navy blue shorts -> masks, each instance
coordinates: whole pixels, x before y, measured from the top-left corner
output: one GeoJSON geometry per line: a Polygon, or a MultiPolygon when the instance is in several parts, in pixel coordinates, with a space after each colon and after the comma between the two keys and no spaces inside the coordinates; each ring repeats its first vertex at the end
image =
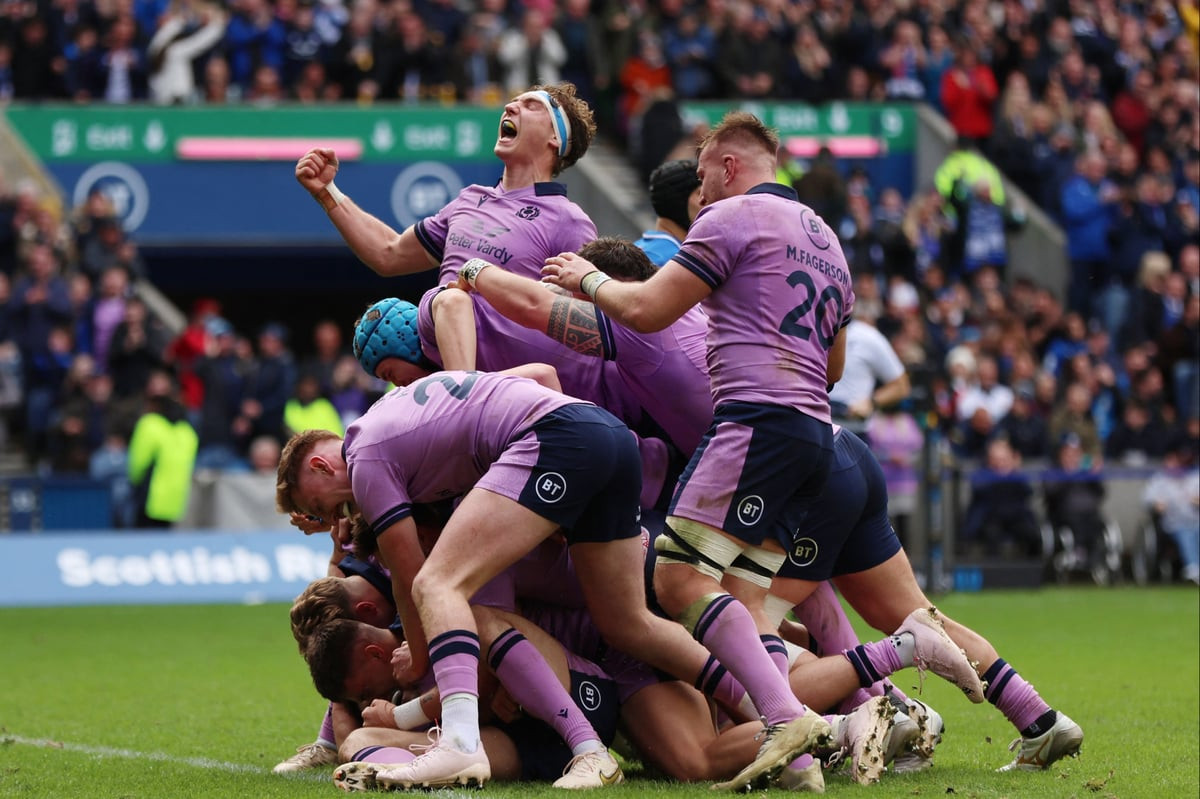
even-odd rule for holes
{"type": "Polygon", "coordinates": [[[809,506],[819,495],[825,483],[832,454],[832,426],[789,407],[736,402],[717,407],[712,424],[680,478],[668,513],[715,528],[748,544],[757,545],[766,540],[788,540],[791,533],[798,529],[809,506]]]}
{"type": "Polygon", "coordinates": [[[862,571],[881,564],[901,550],[901,544],[889,520],[885,478],[877,460],[866,445],[851,431],[843,429],[835,436],[833,461],[825,487],[816,503],[811,506],[797,534],[788,541],[780,542],[787,546],[788,556],[778,573],[779,577],[819,582],[834,576],[862,571]]]}
{"type": "Polygon", "coordinates": [[[606,542],[640,536],[639,514],[641,486],[641,460],[635,437],[623,423],[610,413],[594,405],[579,403],[561,407],[538,420],[529,430],[538,446],[537,458],[518,500],[522,506],[562,526],[569,544],[606,542]]]}
{"type": "MultiPolygon", "coordinates": [[[[556,732],[542,721],[527,717],[523,717],[513,722],[497,723],[496,727],[507,734],[513,741],[521,761],[522,781],[553,781],[560,777],[573,755],[571,750],[556,732]]],[[[617,686],[612,679],[571,670],[571,696],[590,722],[605,745],[610,745],[616,733],[619,716],[619,702],[617,686]]]]}

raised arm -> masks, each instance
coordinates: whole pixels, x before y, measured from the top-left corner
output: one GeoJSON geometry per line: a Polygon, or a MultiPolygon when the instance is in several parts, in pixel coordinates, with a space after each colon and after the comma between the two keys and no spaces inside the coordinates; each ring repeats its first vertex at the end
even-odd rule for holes
{"type": "Polygon", "coordinates": [[[361,208],[349,197],[343,194],[334,183],[339,164],[336,154],[329,148],[314,148],[305,154],[297,163],[295,170],[296,179],[322,207],[349,247],[360,260],[378,274],[385,277],[412,274],[434,268],[438,263],[419,242],[412,226],[401,233],[361,208]]]}

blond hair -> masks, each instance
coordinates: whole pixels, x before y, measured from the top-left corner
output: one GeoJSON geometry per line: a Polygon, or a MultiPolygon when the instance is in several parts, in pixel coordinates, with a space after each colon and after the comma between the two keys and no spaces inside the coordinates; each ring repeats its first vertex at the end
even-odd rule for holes
{"type": "Polygon", "coordinates": [[[700,144],[700,151],[714,145],[736,143],[761,148],[775,158],[780,143],[777,132],[763,123],[759,118],[749,112],[736,110],[726,113],[721,122],[704,136],[700,144]]]}

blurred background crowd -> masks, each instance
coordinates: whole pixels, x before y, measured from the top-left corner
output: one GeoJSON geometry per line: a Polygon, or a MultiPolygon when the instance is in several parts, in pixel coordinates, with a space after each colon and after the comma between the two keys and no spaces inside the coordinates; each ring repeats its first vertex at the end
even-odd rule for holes
{"type": "MultiPolygon", "coordinates": [[[[601,135],[619,144],[643,174],[698,133],[683,126],[677,103],[694,99],[926,102],[944,114],[959,140],[932,183],[908,197],[823,152],[807,161],[781,154],[778,174],[838,230],[855,277],[859,320],[882,333],[908,371],[914,389],[909,399],[863,412],[860,421],[901,497],[915,482],[914,431],[937,430],[959,457],[1000,473],[1034,463],[1098,474],[1106,466],[1157,463],[1169,455],[1194,464],[1200,435],[1200,11],[1195,0],[1134,2],[1063,0],[631,0],[231,0],[227,5],[187,0],[0,0],[0,100],[183,104],[437,101],[496,103],[535,82],[572,81],[596,109],[601,135]],[[1062,289],[1008,276],[1007,234],[1024,223],[1028,210],[1004,192],[1001,173],[1064,229],[1071,276],[1062,289]]],[[[62,215],[30,185],[4,185],[0,178],[0,433],[31,468],[50,473],[120,474],[128,470],[131,438],[148,405],[189,423],[197,435],[197,467],[272,471],[280,442],[297,426],[344,425],[385,388],[358,370],[344,338],[351,320],[320,320],[302,330],[271,322],[240,330],[222,315],[220,298],[196,302],[183,333],[171,336],[129,289],[146,267],[100,192],[62,215]]]]}

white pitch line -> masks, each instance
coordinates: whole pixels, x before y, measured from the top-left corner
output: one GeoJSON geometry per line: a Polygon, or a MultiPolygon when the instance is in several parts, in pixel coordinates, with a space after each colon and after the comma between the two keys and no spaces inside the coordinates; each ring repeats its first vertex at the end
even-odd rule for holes
{"type": "MultiPolygon", "coordinates": [[[[34,739],[16,735],[0,734],[0,744],[16,744],[81,753],[99,757],[120,758],[170,763],[226,772],[266,774],[271,773],[268,768],[199,757],[181,757],[159,752],[144,752],[128,749],[62,742],[49,739],[34,739]]],[[[289,774],[288,778],[301,777],[326,781],[330,777],[323,772],[319,774],[289,774]]]]}

